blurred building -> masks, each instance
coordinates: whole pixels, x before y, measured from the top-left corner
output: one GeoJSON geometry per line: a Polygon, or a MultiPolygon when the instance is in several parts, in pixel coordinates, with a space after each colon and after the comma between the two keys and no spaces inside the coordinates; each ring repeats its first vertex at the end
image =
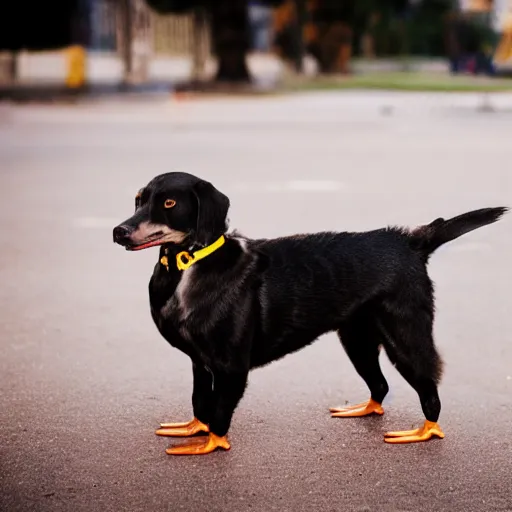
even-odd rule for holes
{"type": "Polygon", "coordinates": [[[166,73],[175,80],[190,75],[190,56],[210,55],[210,42],[207,25],[198,31],[192,14],[174,15],[159,15],[148,8],[144,0],[48,0],[44,2],[37,2],[29,18],[23,8],[23,3],[12,2],[13,7],[0,17],[0,84],[33,83],[60,83],[64,81],[71,87],[78,87],[92,80],[96,82],[142,82],[166,77],[166,73]]]}

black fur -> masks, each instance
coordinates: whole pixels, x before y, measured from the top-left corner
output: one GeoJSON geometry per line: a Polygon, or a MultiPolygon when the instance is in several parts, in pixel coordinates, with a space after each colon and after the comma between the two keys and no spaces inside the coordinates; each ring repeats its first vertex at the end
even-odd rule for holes
{"type": "Polygon", "coordinates": [[[420,251],[427,257],[442,245],[455,239],[471,231],[492,223],[497,222],[508,210],[508,208],[499,207],[497,208],[488,208],[472,211],[447,220],[441,218],[437,219],[428,225],[420,227],[411,233],[412,237],[411,246],[420,251]]]}
{"type": "Polygon", "coordinates": [[[225,232],[229,199],[208,183],[185,173],[169,173],[156,178],[145,187],[134,216],[113,231],[115,240],[128,248],[134,248],[129,234],[142,222],[162,223],[185,234],[183,243],[161,245],[160,257],[167,253],[170,269],[157,262],[149,287],[152,316],[161,334],[168,342],[188,355],[192,362],[194,385],[192,400],[195,416],[219,436],[227,434],[233,413],[245,390],[249,371],[305,347],[324,333],[336,331],[355,368],[368,385],[373,399],[381,403],[389,389],[379,365],[379,350],[382,345],[397,369],[418,394],[425,417],[436,422],[441,411],[437,388],[442,372],[442,363],[434,344],[432,333],[434,314],[433,286],[425,268],[428,258],[439,246],[472,230],[496,221],[505,213],[506,208],[491,208],[468,213],[447,221],[440,219],[411,231],[399,228],[387,228],[361,233],[322,233],[252,241],[233,234],[226,235],[225,245],[184,272],[176,269],[174,256],[181,251],[210,244],[225,232]],[[176,207],[168,212],[162,206],[167,198],[176,199],[176,207]]]}

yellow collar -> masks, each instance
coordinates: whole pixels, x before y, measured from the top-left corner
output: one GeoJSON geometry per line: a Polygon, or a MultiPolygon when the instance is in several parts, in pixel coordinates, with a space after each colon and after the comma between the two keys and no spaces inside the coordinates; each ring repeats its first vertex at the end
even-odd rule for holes
{"type": "MultiPolygon", "coordinates": [[[[211,254],[219,248],[226,242],[224,236],[219,237],[214,243],[195,252],[191,255],[186,251],[182,251],[176,255],[176,262],[178,270],[186,270],[196,262],[206,257],[211,254]]],[[[168,271],[169,269],[169,263],[166,254],[160,259],[160,263],[165,266],[168,271]]]]}

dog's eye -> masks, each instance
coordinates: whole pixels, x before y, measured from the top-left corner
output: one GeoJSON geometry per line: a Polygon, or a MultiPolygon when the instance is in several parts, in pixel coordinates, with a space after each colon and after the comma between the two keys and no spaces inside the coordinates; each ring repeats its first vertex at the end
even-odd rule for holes
{"type": "Polygon", "coordinates": [[[176,205],[176,201],[171,199],[167,199],[164,204],[164,207],[167,208],[171,208],[175,206],[176,205]]]}

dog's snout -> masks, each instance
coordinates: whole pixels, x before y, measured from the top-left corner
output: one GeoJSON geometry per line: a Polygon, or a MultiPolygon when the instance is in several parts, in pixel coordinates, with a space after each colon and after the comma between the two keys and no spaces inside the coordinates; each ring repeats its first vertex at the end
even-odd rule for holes
{"type": "Polygon", "coordinates": [[[128,241],[129,237],[132,232],[132,228],[128,226],[124,225],[120,225],[120,226],[115,227],[113,231],[113,236],[114,242],[122,245],[128,241]]]}

